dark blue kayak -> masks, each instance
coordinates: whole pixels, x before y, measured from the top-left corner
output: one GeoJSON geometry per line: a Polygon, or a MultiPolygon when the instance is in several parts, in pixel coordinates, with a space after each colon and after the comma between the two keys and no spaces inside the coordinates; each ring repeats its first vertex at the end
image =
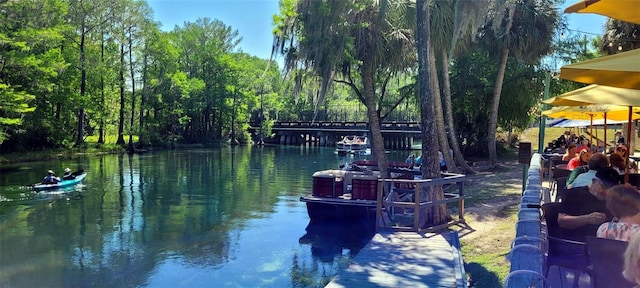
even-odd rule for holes
{"type": "Polygon", "coordinates": [[[56,189],[70,186],[75,185],[81,182],[85,178],[87,174],[83,173],[84,174],[77,175],[75,179],[67,180],[63,180],[60,182],[53,184],[44,184],[40,183],[36,184],[33,185],[33,189],[37,191],[44,190],[56,189]]]}

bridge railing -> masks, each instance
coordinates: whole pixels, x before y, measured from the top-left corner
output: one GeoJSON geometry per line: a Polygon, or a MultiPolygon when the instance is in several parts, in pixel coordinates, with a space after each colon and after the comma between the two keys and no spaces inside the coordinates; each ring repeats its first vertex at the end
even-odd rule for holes
{"type": "MultiPolygon", "coordinates": [[[[333,128],[340,129],[368,129],[369,126],[368,122],[351,122],[347,121],[337,122],[326,122],[320,121],[316,122],[298,121],[284,121],[280,122],[275,122],[272,129],[298,129],[310,128],[329,129],[333,128]]],[[[384,130],[405,130],[418,131],[420,130],[420,126],[418,122],[409,122],[393,121],[391,122],[385,122],[381,123],[381,128],[384,130]]]]}

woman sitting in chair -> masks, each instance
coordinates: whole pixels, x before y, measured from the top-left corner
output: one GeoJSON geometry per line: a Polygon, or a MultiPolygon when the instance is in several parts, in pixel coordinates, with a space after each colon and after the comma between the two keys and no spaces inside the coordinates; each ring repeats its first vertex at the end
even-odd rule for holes
{"type": "Polygon", "coordinates": [[[633,186],[620,184],[609,189],[606,198],[606,207],[611,212],[614,217],[614,221],[602,223],[597,231],[597,237],[612,239],[623,241],[628,241],[632,236],[640,231],[640,191],[633,186]]]}
{"type": "Polygon", "coordinates": [[[582,146],[579,150],[578,149],[577,156],[569,160],[567,164],[567,169],[569,170],[573,170],[578,167],[581,166],[587,165],[589,160],[592,155],[591,149],[586,146],[582,146]]]}
{"type": "Polygon", "coordinates": [[[624,254],[624,267],[623,274],[624,278],[633,283],[638,285],[634,287],[640,287],[640,233],[636,233],[630,240],[626,250],[624,254]]]}

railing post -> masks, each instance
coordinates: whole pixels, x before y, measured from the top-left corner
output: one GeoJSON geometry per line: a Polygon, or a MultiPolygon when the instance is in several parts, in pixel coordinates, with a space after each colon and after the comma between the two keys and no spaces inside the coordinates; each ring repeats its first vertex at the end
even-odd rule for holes
{"type": "Polygon", "coordinates": [[[420,208],[420,197],[422,189],[421,183],[416,183],[415,191],[414,216],[414,223],[413,227],[415,232],[419,232],[420,230],[420,217],[421,213],[420,208]]]}

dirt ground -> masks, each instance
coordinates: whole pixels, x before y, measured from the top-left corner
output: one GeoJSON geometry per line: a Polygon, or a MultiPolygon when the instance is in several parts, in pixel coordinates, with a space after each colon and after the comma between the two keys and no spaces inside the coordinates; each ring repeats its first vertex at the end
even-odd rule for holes
{"type": "Polygon", "coordinates": [[[468,232],[464,230],[460,231],[461,237],[467,240],[471,240],[484,237],[493,234],[493,230],[511,221],[509,215],[509,210],[516,210],[511,212],[517,212],[517,207],[520,201],[520,197],[522,190],[522,166],[514,162],[502,162],[498,171],[484,170],[482,166],[477,168],[478,174],[468,176],[469,180],[465,186],[465,193],[468,199],[465,211],[465,221],[471,226],[472,230],[468,232]],[[492,194],[490,199],[473,199],[487,193],[492,194]]]}

